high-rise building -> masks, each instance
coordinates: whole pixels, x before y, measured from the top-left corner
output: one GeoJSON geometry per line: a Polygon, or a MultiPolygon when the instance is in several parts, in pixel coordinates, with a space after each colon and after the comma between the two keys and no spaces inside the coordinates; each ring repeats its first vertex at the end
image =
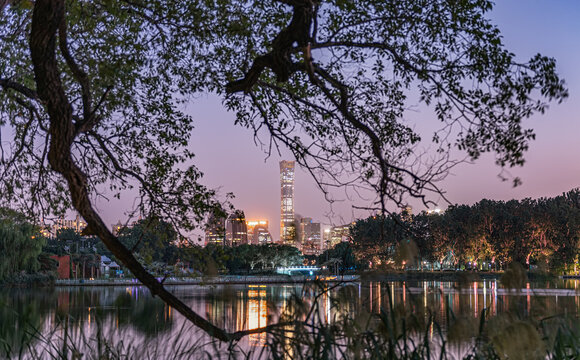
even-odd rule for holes
{"type": "Polygon", "coordinates": [[[295,212],[293,228],[294,232],[294,237],[295,241],[292,245],[299,249],[301,252],[302,248],[301,249],[302,242],[302,231],[301,222],[303,218],[302,215],[299,214],[295,212]]]}
{"type": "Polygon", "coordinates": [[[243,244],[247,244],[248,240],[246,222],[244,212],[240,210],[236,210],[227,218],[226,225],[226,245],[233,246],[237,246],[243,244]]]}
{"type": "Polygon", "coordinates": [[[280,237],[280,242],[284,244],[295,245],[296,241],[296,229],[294,215],[294,185],[295,163],[294,161],[280,161],[280,168],[281,194],[281,214],[280,237]]]}
{"type": "Polygon", "coordinates": [[[261,225],[259,225],[254,228],[254,238],[257,244],[261,245],[266,244],[272,243],[272,238],[268,228],[261,225]]]}
{"type": "Polygon", "coordinates": [[[225,235],[226,231],[225,230],[225,218],[212,214],[209,218],[206,225],[205,232],[205,245],[212,244],[224,245],[225,235]]]}
{"type": "Polygon", "coordinates": [[[319,255],[321,251],[321,227],[320,223],[314,223],[311,218],[302,218],[300,221],[300,228],[301,240],[300,238],[301,249],[304,255],[319,255]]]}
{"type": "Polygon", "coordinates": [[[330,231],[330,241],[329,248],[333,247],[337,244],[341,242],[349,241],[350,239],[350,226],[353,224],[345,224],[347,225],[336,226],[331,228],[330,231]]]}
{"type": "Polygon", "coordinates": [[[50,225],[45,223],[43,218],[42,220],[42,224],[40,232],[43,236],[51,238],[56,238],[60,230],[71,229],[80,235],[84,229],[88,224],[77,214],[74,220],[61,217],[55,220],[53,224],[50,225]]]}
{"type": "Polygon", "coordinates": [[[268,229],[268,220],[250,220],[246,221],[248,241],[248,243],[253,244],[262,244],[271,243],[272,239],[268,229]]]}

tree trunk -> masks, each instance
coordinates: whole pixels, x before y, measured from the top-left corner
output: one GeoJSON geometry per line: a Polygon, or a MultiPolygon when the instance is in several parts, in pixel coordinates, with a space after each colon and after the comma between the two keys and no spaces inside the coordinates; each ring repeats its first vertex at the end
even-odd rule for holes
{"type": "Polygon", "coordinates": [[[50,121],[49,131],[50,137],[48,160],[52,169],[61,175],[67,182],[73,206],[87,222],[87,233],[98,236],[106,246],[134,275],[142,283],[149,288],[152,294],[156,295],[178,311],[194,324],[213,336],[223,341],[230,341],[239,339],[248,334],[263,332],[271,327],[228,333],[200,316],[164,288],[162,284],[146,271],[133,255],[109,230],[101,218],[92,207],[87,186],[87,177],[74,162],[71,152],[71,147],[76,136],[72,107],[62,84],[56,56],[56,34],[65,16],[65,0],[37,0],[34,5],[30,38],[30,51],[38,94],[46,108],[50,121]]]}

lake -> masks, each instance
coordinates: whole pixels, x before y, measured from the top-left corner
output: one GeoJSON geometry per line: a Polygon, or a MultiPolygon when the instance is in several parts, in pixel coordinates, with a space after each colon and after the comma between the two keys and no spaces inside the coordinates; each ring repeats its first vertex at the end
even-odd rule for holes
{"type": "MultiPolygon", "coordinates": [[[[460,284],[452,282],[426,281],[388,282],[362,282],[334,285],[327,284],[265,285],[260,284],[203,286],[191,285],[168,287],[194,310],[217,325],[230,331],[259,328],[277,322],[282,313],[300,318],[313,307],[322,322],[330,323],[339,321],[342,315],[378,313],[382,311],[401,311],[416,321],[428,324],[431,317],[445,333],[451,318],[463,317],[476,323],[485,308],[487,318],[510,311],[525,317],[540,318],[555,314],[577,315],[580,310],[579,280],[569,280],[552,283],[528,283],[522,292],[504,290],[495,279],[460,284]]],[[[41,358],[48,354],[61,354],[66,351],[66,357],[73,357],[74,350],[81,354],[99,353],[106,351],[119,355],[126,354],[136,358],[140,354],[153,354],[157,357],[173,357],[175,353],[190,351],[192,359],[205,354],[214,359],[226,354],[225,347],[191,325],[178,313],[158,299],[152,297],[147,289],[141,286],[111,287],[58,287],[51,289],[6,289],[0,293],[0,355],[9,353],[16,358],[22,348],[31,356],[41,358]]],[[[253,352],[257,358],[268,340],[266,333],[246,336],[236,347],[241,352],[253,352]]],[[[431,337],[435,331],[431,325],[431,337]]]]}

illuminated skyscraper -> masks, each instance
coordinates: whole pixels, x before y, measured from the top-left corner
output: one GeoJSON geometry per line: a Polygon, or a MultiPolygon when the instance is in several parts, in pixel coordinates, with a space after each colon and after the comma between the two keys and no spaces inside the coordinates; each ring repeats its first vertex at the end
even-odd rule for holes
{"type": "Polygon", "coordinates": [[[321,227],[320,223],[314,223],[311,218],[304,218],[300,220],[300,240],[301,250],[304,255],[319,255],[321,251],[321,227]]]}
{"type": "Polygon", "coordinates": [[[244,212],[240,210],[236,210],[231,214],[229,215],[226,221],[226,231],[225,244],[229,246],[237,246],[243,244],[247,244],[248,242],[246,222],[244,212]]]}
{"type": "Polygon", "coordinates": [[[272,241],[271,235],[268,230],[268,220],[246,220],[247,231],[248,243],[253,244],[264,244],[271,243],[272,241]]]}
{"type": "Polygon", "coordinates": [[[296,231],[294,220],[294,185],[295,161],[280,161],[280,168],[281,194],[281,217],[280,240],[281,243],[291,245],[295,245],[296,231]]]}
{"type": "Polygon", "coordinates": [[[225,218],[219,215],[211,214],[207,222],[205,230],[205,245],[211,244],[225,245],[225,218]]]}

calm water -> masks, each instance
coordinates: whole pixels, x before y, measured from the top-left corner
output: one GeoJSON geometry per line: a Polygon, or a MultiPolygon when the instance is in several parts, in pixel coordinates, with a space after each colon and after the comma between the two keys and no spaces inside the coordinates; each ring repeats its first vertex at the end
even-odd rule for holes
{"type": "MultiPolygon", "coordinates": [[[[358,283],[336,286],[314,300],[321,289],[303,285],[257,285],[181,286],[170,289],[196,311],[217,325],[231,331],[259,328],[276,322],[282,312],[287,311],[294,300],[299,299],[308,307],[315,302],[323,321],[331,321],[345,312],[353,314],[365,312],[378,313],[381,308],[388,309],[392,298],[394,310],[402,308],[418,317],[428,318],[431,313],[444,330],[449,315],[478,318],[484,309],[492,316],[510,310],[517,311],[526,316],[540,317],[555,314],[576,314],[580,312],[580,293],[575,291],[580,285],[576,279],[556,284],[527,284],[532,291],[519,295],[507,293],[494,281],[471,282],[460,288],[451,282],[436,282],[358,283]],[[550,294],[536,295],[534,289],[550,289],[550,294]]],[[[168,353],[193,346],[208,347],[211,339],[185,321],[183,317],[158,299],[151,296],[145,287],[64,287],[49,289],[6,290],[0,293],[0,343],[6,343],[12,352],[28,342],[39,352],[57,351],[59,341],[68,336],[78,343],[88,343],[100,334],[119,352],[152,347],[155,353],[168,353]],[[31,328],[39,331],[32,335],[31,328]]],[[[239,344],[242,349],[260,349],[266,341],[266,335],[260,334],[247,337],[239,344]]]]}

